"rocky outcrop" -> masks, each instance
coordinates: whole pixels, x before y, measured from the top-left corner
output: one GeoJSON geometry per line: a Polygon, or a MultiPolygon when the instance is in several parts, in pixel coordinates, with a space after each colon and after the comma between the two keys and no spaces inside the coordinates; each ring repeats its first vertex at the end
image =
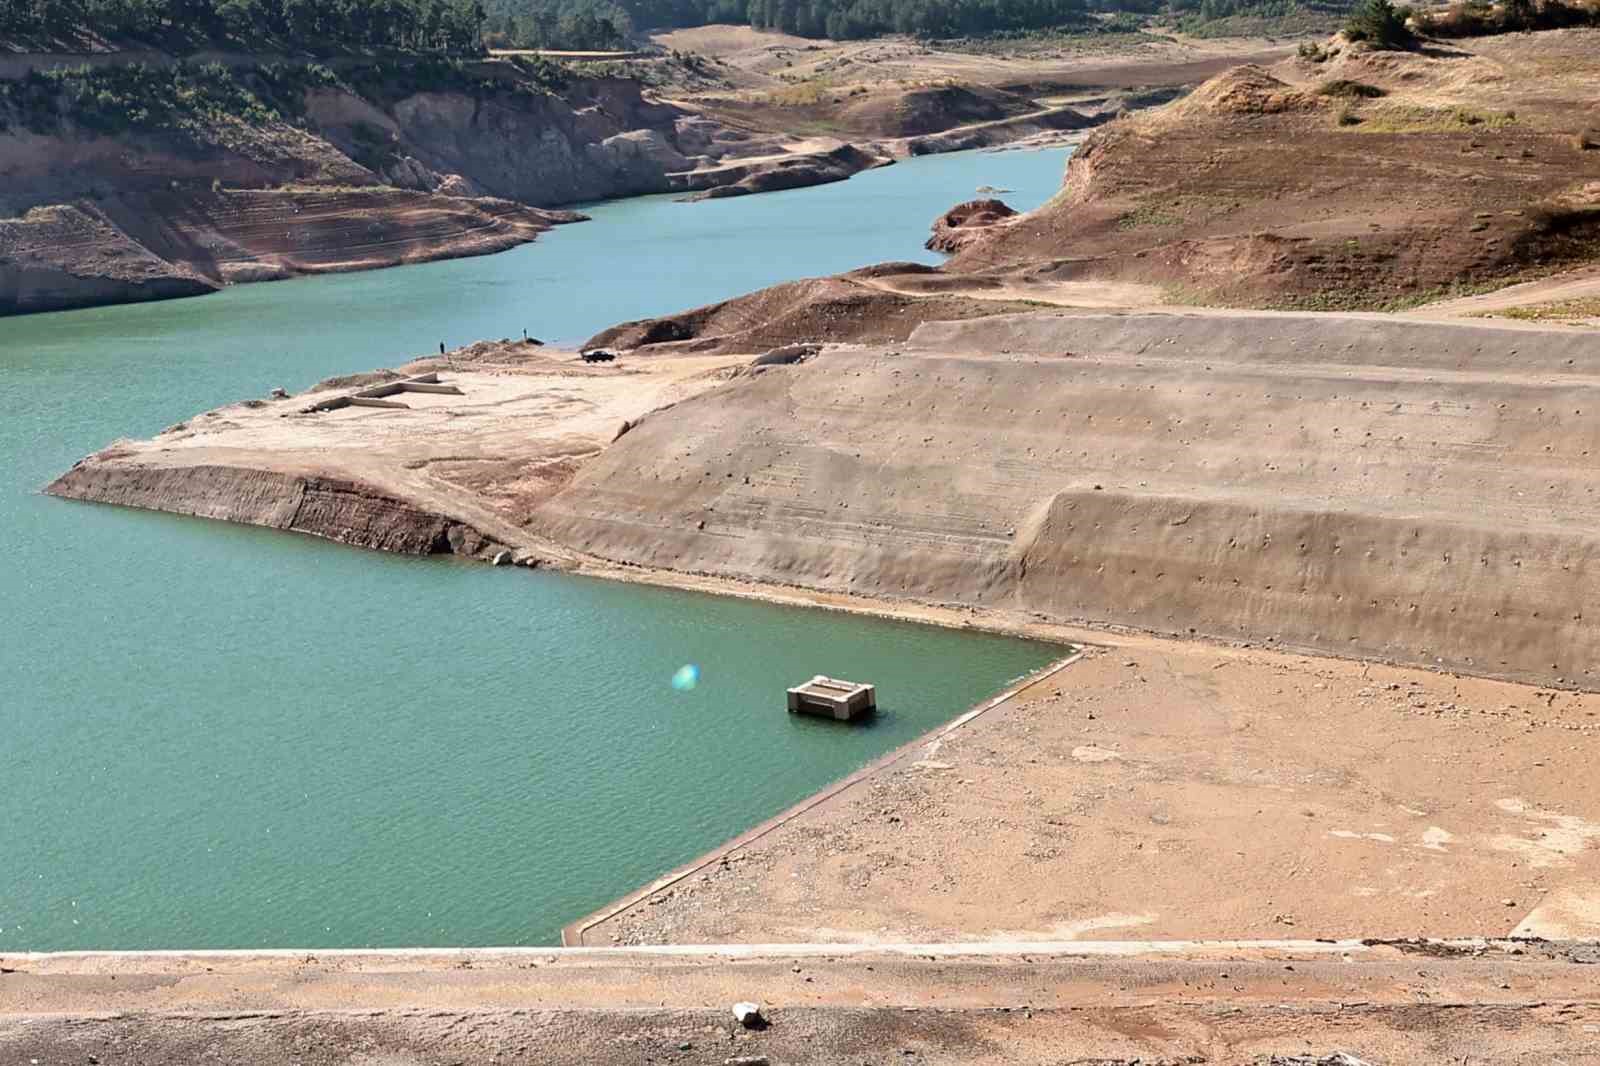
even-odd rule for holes
{"type": "Polygon", "coordinates": [[[81,463],[48,486],[47,493],[65,498],[157,510],[312,535],[358,547],[415,555],[458,554],[489,557],[501,548],[469,525],[418,508],[357,482],[276,472],[257,468],[217,466],[166,467],[88,462],[81,463]]]}
{"type": "Polygon", "coordinates": [[[102,216],[70,205],[34,208],[19,218],[0,220],[0,314],[49,310],[93,304],[130,302],[201,294],[215,290],[217,283],[184,266],[163,260],[126,236],[102,216]]]}
{"type": "MultiPolygon", "coordinates": [[[[570,190],[554,184],[519,201],[484,194],[501,182],[501,171],[460,172],[475,160],[426,143],[427,134],[442,135],[461,110],[494,114],[497,105],[463,93],[408,96],[387,110],[349,91],[319,90],[308,94],[306,129],[274,119],[196,121],[166,129],[108,134],[74,125],[70,110],[51,132],[0,117],[0,315],[209,292],[224,284],[335,270],[352,270],[499,251],[533,239],[551,226],[583,216],[531,206],[607,177],[601,196],[615,191],[617,167],[601,162],[570,190]],[[403,121],[444,109],[445,117],[419,130],[420,143],[404,139],[403,121]]],[[[506,91],[500,109],[521,115],[524,126],[504,129],[501,136],[520,137],[532,126],[562,135],[552,116],[574,113],[570,104],[553,96],[506,91]]],[[[457,135],[484,157],[496,155],[494,131],[468,117],[457,135]]],[[[589,130],[567,130],[573,137],[588,138],[589,130]]],[[[542,176],[530,165],[525,182],[542,176]]]]}
{"type": "Polygon", "coordinates": [[[436,172],[463,175],[488,194],[540,206],[670,191],[666,173],[689,166],[691,161],[673,143],[679,109],[644,99],[637,82],[621,79],[579,80],[559,94],[475,99],[459,93],[422,93],[407,97],[388,108],[385,127],[403,149],[436,172]]]}
{"type": "Polygon", "coordinates": [[[805,187],[844,180],[864,170],[889,165],[894,161],[888,156],[848,143],[823,150],[763,158],[672,174],[670,180],[675,190],[691,192],[684,200],[702,200],[805,187]]]}
{"type": "Polygon", "coordinates": [[[644,96],[638,81],[574,78],[558,93],[524,81],[515,64],[482,64],[488,74],[460,89],[404,92],[387,83],[364,96],[344,87],[307,90],[299,125],[258,115],[249,120],[202,115],[166,128],[109,133],[75,124],[72,110],[43,133],[36,118],[0,113],[0,314],[205,293],[225,284],[321,271],[360,269],[498,251],[530,240],[552,225],[582,218],[551,205],[681,188],[668,175],[711,169],[698,188],[750,179],[740,191],[832,181],[883,160],[847,148],[816,160],[717,173],[708,153],[769,152],[776,147],[644,96]],[[761,168],[783,171],[778,177],[759,177],[761,168]]]}
{"type": "Polygon", "coordinates": [[[926,249],[953,254],[972,241],[979,232],[1016,215],[1016,211],[998,199],[977,199],[960,204],[941,215],[932,225],[932,234],[925,244],[926,249]]]}

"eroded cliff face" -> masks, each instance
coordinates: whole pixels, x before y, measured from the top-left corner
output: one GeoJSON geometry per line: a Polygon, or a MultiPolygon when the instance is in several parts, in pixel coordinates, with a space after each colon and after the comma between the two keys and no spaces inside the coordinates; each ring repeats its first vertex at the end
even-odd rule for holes
{"type": "Polygon", "coordinates": [[[74,467],[48,487],[52,495],[124,506],[132,506],[316,536],[353,546],[413,555],[445,554],[492,555],[502,547],[469,525],[415,505],[359,481],[245,466],[205,465],[169,468],[88,462],[74,467]]]}
{"type": "Polygon", "coordinates": [[[548,209],[553,204],[670,190],[669,174],[705,164],[703,149],[722,152],[748,148],[737,136],[720,137],[700,119],[642,96],[638,83],[622,79],[574,79],[558,94],[520,84],[515,67],[505,63],[497,78],[468,90],[359,95],[346,87],[307,90],[300,123],[215,117],[174,128],[103,134],[76,124],[70,110],[46,133],[37,121],[0,121],[0,314],[204,293],[223,284],[493,252],[530,240],[552,225],[582,217],[548,209]]]}
{"type": "Polygon", "coordinates": [[[552,539],[615,562],[868,595],[1025,610],[1048,618],[1288,646],[1583,687],[1599,685],[1600,634],[1584,617],[1600,576],[1600,511],[1587,470],[1600,448],[1600,382],[1589,338],[1564,333],[1315,316],[1031,316],[927,325],[906,349],[831,350],[799,366],[770,368],[651,416],[590,463],[538,513],[533,527],[552,539]]]}

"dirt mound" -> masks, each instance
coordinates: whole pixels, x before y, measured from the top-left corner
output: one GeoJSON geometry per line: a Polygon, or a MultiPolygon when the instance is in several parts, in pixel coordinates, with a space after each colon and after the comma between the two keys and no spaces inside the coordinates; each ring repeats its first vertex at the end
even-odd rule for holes
{"type": "Polygon", "coordinates": [[[960,204],[941,215],[932,225],[932,234],[925,244],[926,249],[950,253],[956,252],[976,238],[983,230],[1018,214],[1014,209],[997,199],[977,199],[960,204]]]}
{"type": "Polygon", "coordinates": [[[839,120],[848,128],[883,137],[911,137],[941,132],[961,125],[993,121],[1026,113],[1038,109],[1025,97],[988,87],[957,85],[942,85],[876,93],[862,97],[842,108],[839,120]]]}
{"type": "Polygon", "coordinates": [[[789,282],[730,300],[674,315],[619,324],[588,339],[583,348],[645,349],[666,345],[684,351],[757,353],[786,344],[813,342],[882,342],[904,340],[922,321],[979,317],[1021,309],[1023,305],[953,296],[912,296],[886,291],[848,276],[789,282]]]}
{"type": "Polygon", "coordinates": [[[1246,64],[1211,79],[1203,84],[1193,93],[1171,106],[1174,114],[1189,117],[1204,115],[1238,116],[1276,114],[1317,110],[1322,105],[1315,97],[1298,90],[1254,64],[1246,64]]]}

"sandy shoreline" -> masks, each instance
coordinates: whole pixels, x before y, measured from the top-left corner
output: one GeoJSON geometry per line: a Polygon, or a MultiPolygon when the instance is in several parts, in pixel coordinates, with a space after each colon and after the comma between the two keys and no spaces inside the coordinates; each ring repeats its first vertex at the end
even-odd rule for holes
{"type": "Polygon", "coordinates": [[[582,947],[589,930],[612,919],[740,849],[753,844],[799,817],[837,799],[849,790],[872,780],[881,772],[919,748],[937,744],[957,730],[1071,666],[1081,655],[1081,649],[1071,649],[1069,654],[1024,678],[945,723],[883,755],[852,773],[832,783],[784,811],[739,834],[708,852],[564,927],[561,935],[563,947],[582,947]]]}

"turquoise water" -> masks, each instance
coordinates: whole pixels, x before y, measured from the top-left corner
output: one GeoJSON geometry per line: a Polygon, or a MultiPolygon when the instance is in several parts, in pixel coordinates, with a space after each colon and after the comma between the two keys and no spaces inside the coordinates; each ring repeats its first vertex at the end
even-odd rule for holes
{"type": "Polygon", "coordinates": [[[560,926],[791,804],[1058,655],[1036,643],[449,560],[397,558],[260,530],[48,499],[37,490],[74,460],[120,436],[141,436],[223,403],[477,339],[521,333],[572,343],[616,321],[689,307],[773,282],[892,259],[936,260],[919,247],[932,216],[985,184],[1010,188],[1014,206],[1035,206],[1058,188],[1065,151],[928,157],[815,189],[688,205],[654,197],[592,207],[593,219],[498,256],[236,288],[205,298],[0,320],[0,529],[11,552],[0,578],[0,776],[7,799],[0,825],[0,950],[175,947],[475,945],[555,942],[560,926]],[[782,688],[819,671],[877,681],[882,713],[867,727],[845,728],[783,713],[782,688]],[[669,679],[686,662],[702,667],[699,687],[679,693],[669,679]]]}

